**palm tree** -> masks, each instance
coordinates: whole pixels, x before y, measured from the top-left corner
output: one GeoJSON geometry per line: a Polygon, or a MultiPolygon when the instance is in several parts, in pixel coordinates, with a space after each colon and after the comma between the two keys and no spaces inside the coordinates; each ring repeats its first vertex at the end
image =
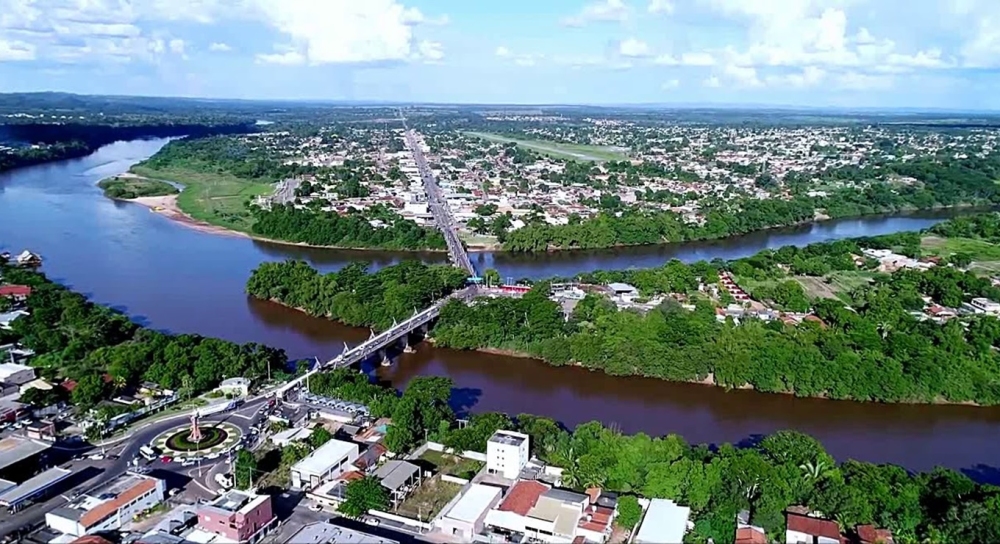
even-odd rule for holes
{"type": "Polygon", "coordinates": [[[892,330],[892,326],[888,321],[883,321],[878,324],[878,330],[880,331],[882,339],[885,340],[888,335],[892,330]]]}
{"type": "Polygon", "coordinates": [[[826,476],[829,468],[826,462],[822,460],[818,460],[816,461],[809,461],[799,466],[800,470],[802,470],[807,480],[817,481],[826,476]]]}

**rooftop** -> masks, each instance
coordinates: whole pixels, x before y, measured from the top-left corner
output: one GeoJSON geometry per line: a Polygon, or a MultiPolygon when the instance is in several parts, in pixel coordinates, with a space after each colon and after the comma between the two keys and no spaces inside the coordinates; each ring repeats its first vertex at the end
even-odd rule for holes
{"type": "Polygon", "coordinates": [[[835,521],[812,517],[805,515],[794,513],[786,513],[787,529],[793,531],[813,536],[825,537],[840,540],[841,537],[839,524],[835,521]]]}
{"type": "Polygon", "coordinates": [[[31,497],[40,491],[70,476],[71,471],[62,468],[54,467],[30,478],[20,485],[5,491],[0,497],[0,504],[9,505],[16,504],[31,497]]]}
{"type": "Polygon", "coordinates": [[[381,479],[381,484],[385,487],[394,491],[402,486],[415,474],[419,473],[420,469],[417,465],[404,461],[394,460],[386,463],[380,467],[375,471],[374,475],[381,479]]]}
{"type": "Polygon", "coordinates": [[[493,434],[489,440],[489,442],[507,445],[518,446],[530,438],[524,434],[511,431],[499,430],[493,434]]]}
{"type": "Polygon", "coordinates": [[[18,436],[11,436],[0,440],[0,470],[38,454],[48,449],[50,445],[18,436]]]}
{"type": "Polygon", "coordinates": [[[86,527],[96,524],[112,513],[116,511],[122,506],[132,501],[157,487],[158,479],[149,476],[127,473],[88,495],[94,502],[84,501],[83,508],[88,511],[79,519],[82,526],[86,527]]]}
{"type": "Polygon", "coordinates": [[[469,523],[473,523],[487,510],[494,504],[494,500],[502,493],[502,488],[476,483],[471,485],[466,493],[460,498],[446,515],[446,517],[456,520],[469,523]]]}
{"type": "Polygon", "coordinates": [[[285,544],[326,544],[330,543],[343,544],[398,544],[398,541],[385,538],[375,535],[342,527],[326,522],[317,522],[305,526],[287,540],[285,544]]]}
{"type": "Polygon", "coordinates": [[[339,463],[342,458],[352,452],[358,452],[359,448],[359,444],[334,439],[332,439],[313,452],[309,456],[295,464],[291,469],[302,474],[321,474],[325,473],[333,466],[339,463]]]}
{"type": "Polygon", "coordinates": [[[33,371],[32,367],[20,364],[12,363],[0,363],[0,381],[2,381],[14,374],[25,371],[33,371]]]}
{"type": "Polygon", "coordinates": [[[541,495],[547,491],[549,487],[536,481],[520,481],[510,489],[507,496],[500,505],[498,509],[502,511],[507,511],[516,513],[522,516],[526,516],[530,510],[534,507],[541,495]]]}
{"type": "Polygon", "coordinates": [[[662,499],[652,499],[634,540],[638,544],[647,544],[669,542],[682,542],[687,529],[687,524],[690,514],[690,508],[677,505],[673,501],[662,499]]]}
{"type": "Polygon", "coordinates": [[[208,504],[208,506],[220,509],[225,511],[234,513],[239,511],[253,499],[256,495],[236,490],[231,490],[208,504]]]}

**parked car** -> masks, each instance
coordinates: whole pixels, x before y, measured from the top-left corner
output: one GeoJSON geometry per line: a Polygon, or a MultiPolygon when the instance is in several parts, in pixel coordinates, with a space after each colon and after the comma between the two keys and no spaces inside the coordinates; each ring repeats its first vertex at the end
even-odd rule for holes
{"type": "Polygon", "coordinates": [[[165,456],[161,457],[161,462],[165,463],[169,463],[173,461],[173,458],[169,456],[165,456]]]}

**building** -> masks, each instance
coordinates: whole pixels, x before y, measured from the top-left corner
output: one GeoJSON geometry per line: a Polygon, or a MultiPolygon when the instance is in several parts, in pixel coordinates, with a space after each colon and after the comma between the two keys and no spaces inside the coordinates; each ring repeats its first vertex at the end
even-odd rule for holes
{"type": "Polygon", "coordinates": [[[442,532],[466,542],[472,542],[474,536],[483,532],[487,513],[499,504],[502,494],[502,488],[481,484],[471,484],[468,490],[437,523],[442,532]]]}
{"type": "Polygon", "coordinates": [[[749,511],[744,510],[739,513],[737,517],[737,528],[735,534],[735,544],[768,544],[769,540],[766,535],[766,531],[761,527],[750,524],[749,519],[750,516],[749,511]]]}
{"type": "Polygon", "coordinates": [[[379,467],[373,475],[380,480],[381,485],[389,491],[394,505],[404,500],[407,496],[421,481],[420,468],[415,464],[399,460],[391,460],[379,467]]]}
{"type": "Polygon", "coordinates": [[[21,317],[29,315],[29,313],[23,310],[15,310],[8,312],[4,313],[0,313],[0,329],[11,330],[11,324],[17,319],[21,317]]]}
{"type": "Polygon", "coordinates": [[[30,286],[20,285],[4,285],[0,287],[0,298],[6,298],[11,299],[17,302],[21,302],[27,299],[30,295],[32,290],[30,286]]]}
{"type": "Polygon", "coordinates": [[[508,479],[516,479],[529,460],[529,436],[525,434],[506,430],[497,430],[487,442],[487,461],[486,466],[488,473],[500,475],[508,479]]]}
{"type": "Polygon", "coordinates": [[[50,444],[13,435],[0,440],[0,477],[17,482],[23,482],[35,473],[45,452],[50,448],[50,444]]]}
{"type": "MultiPolygon", "coordinates": [[[[275,523],[276,519],[273,513],[271,497],[267,495],[259,495],[241,491],[231,490],[206,505],[200,507],[197,512],[198,519],[196,532],[209,533],[217,537],[213,542],[253,544],[261,540],[275,523]]],[[[193,538],[189,535],[188,540],[202,541],[203,534],[193,538]]]]}
{"type": "Polygon", "coordinates": [[[633,301],[638,295],[638,291],[636,287],[628,284],[618,282],[614,282],[607,285],[609,290],[610,290],[614,297],[622,301],[629,302],[633,301]]]}
{"type": "Polygon", "coordinates": [[[218,389],[225,394],[237,396],[247,396],[249,393],[251,382],[248,378],[236,377],[223,380],[219,385],[218,389]]]}
{"type": "Polygon", "coordinates": [[[1000,303],[988,299],[983,297],[976,297],[969,302],[963,304],[963,308],[971,313],[982,314],[986,314],[996,316],[1000,316],[1000,303]]]}
{"type": "Polygon", "coordinates": [[[34,368],[25,365],[13,363],[2,363],[0,366],[0,382],[6,385],[20,386],[35,379],[35,372],[34,368]]]}
{"type": "Polygon", "coordinates": [[[58,488],[61,483],[70,478],[72,471],[57,467],[53,467],[29,478],[18,486],[7,480],[0,480],[0,488],[5,489],[0,496],[0,506],[7,508],[11,512],[15,512],[31,504],[41,497],[49,496],[58,488]]]}
{"type": "Polygon", "coordinates": [[[891,531],[887,529],[879,529],[873,525],[867,524],[865,525],[856,525],[855,530],[858,544],[894,544],[894,539],[891,531]]]}
{"type": "Polygon", "coordinates": [[[326,522],[316,522],[304,526],[284,543],[289,544],[399,544],[398,541],[382,537],[372,534],[343,527],[326,522]]]}
{"type": "Polygon", "coordinates": [[[45,515],[46,524],[51,528],[64,534],[78,536],[100,532],[117,530],[137,515],[156,506],[164,500],[166,485],[163,480],[144,474],[129,472],[89,492],[68,506],[57,508],[45,515]]]}
{"type": "Polygon", "coordinates": [[[786,544],[841,544],[841,535],[839,525],[836,521],[828,520],[795,513],[787,512],[786,517],[786,544]]]}
{"type": "Polygon", "coordinates": [[[513,486],[498,507],[488,512],[484,524],[488,529],[502,534],[521,533],[532,539],[555,543],[568,543],[578,539],[594,542],[604,542],[611,530],[616,510],[600,504],[599,492],[589,495],[551,487],[535,480],[521,480],[513,486]]]}
{"type": "Polygon", "coordinates": [[[274,434],[270,437],[270,441],[277,446],[281,447],[285,447],[294,442],[307,440],[313,433],[311,429],[299,427],[287,429],[274,434]]]}
{"type": "Polygon", "coordinates": [[[359,456],[360,448],[357,443],[343,441],[332,439],[314,451],[304,459],[294,465],[291,469],[291,481],[293,489],[311,489],[327,481],[335,479],[345,471],[351,469],[351,465],[359,456]]]}
{"type": "Polygon", "coordinates": [[[681,542],[688,529],[689,519],[691,511],[689,507],[680,506],[670,500],[662,499],[651,499],[637,533],[633,540],[633,544],[655,544],[669,542],[681,542]]]}

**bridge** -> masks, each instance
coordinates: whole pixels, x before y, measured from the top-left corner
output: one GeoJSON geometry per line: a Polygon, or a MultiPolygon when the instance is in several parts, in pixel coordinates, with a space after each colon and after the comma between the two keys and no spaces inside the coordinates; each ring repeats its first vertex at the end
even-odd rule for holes
{"type": "Polygon", "coordinates": [[[396,323],[388,329],[377,334],[373,332],[370,338],[358,345],[350,348],[345,342],[345,350],[334,359],[316,365],[303,375],[281,386],[276,392],[277,397],[283,397],[289,391],[308,381],[309,377],[319,372],[352,366],[376,356],[384,362],[389,359],[388,350],[401,346],[405,350],[409,348],[409,335],[416,331],[426,332],[427,326],[440,315],[441,308],[449,301],[453,299],[468,301],[479,295],[479,287],[471,286],[455,292],[435,302],[429,307],[419,312],[415,312],[411,317],[402,322],[396,323]]]}

